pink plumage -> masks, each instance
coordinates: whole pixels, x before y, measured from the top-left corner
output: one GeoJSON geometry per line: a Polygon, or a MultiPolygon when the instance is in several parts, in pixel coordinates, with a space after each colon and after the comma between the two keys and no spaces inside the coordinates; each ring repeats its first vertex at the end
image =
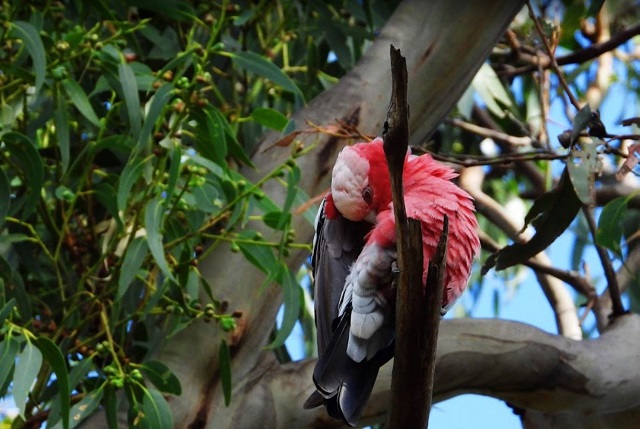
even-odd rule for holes
{"type": "MultiPolygon", "coordinates": [[[[360,143],[344,149],[338,157],[332,175],[332,187],[319,212],[314,243],[313,269],[316,285],[316,324],[318,328],[319,361],[314,372],[314,381],[318,390],[304,406],[316,406],[324,402],[330,414],[352,425],[357,421],[369,396],[379,368],[392,356],[394,335],[393,316],[395,301],[392,266],[396,258],[396,231],[391,196],[390,180],[382,140],[378,138],[370,143],[360,143]]],[[[446,261],[443,309],[447,310],[464,291],[470,274],[474,256],[479,252],[479,242],[472,198],[450,180],[458,176],[452,169],[433,160],[430,155],[415,156],[407,154],[403,174],[404,198],[408,217],[420,220],[422,227],[424,262],[424,281],[429,261],[433,255],[442,231],[444,214],[449,217],[449,240],[446,261]]]]}

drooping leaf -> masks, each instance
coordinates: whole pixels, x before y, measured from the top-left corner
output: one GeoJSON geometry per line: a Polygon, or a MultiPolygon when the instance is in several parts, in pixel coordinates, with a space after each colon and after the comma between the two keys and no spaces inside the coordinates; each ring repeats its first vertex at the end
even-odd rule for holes
{"type": "Polygon", "coordinates": [[[121,217],[123,216],[126,210],[126,206],[132,189],[135,183],[137,182],[141,175],[144,167],[146,163],[144,159],[139,160],[130,160],[123,170],[118,183],[117,196],[117,207],[121,217]]]}
{"type": "Polygon", "coordinates": [[[567,163],[568,174],[576,194],[583,204],[590,205],[594,204],[594,191],[595,175],[598,168],[598,161],[596,149],[596,141],[592,142],[586,139],[580,139],[580,143],[572,146],[567,163]]]}
{"type": "Polygon", "coordinates": [[[298,185],[301,175],[300,168],[296,165],[292,165],[289,169],[287,176],[287,191],[284,204],[283,205],[282,212],[289,212],[295,199],[297,192],[299,188],[298,185]]]}
{"type": "Polygon", "coordinates": [[[15,298],[11,298],[0,310],[0,328],[1,328],[4,321],[10,314],[14,307],[16,303],[16,302],[15,298]]]}
{"type": "Polygon", "coordinates": [[[22,40],[26,49],[33,61],[33,68],[35,75],[35,93],[39,93],[45,79],[46,69],[46,56],[44,47],[38,31],[32,24],[24,21],[9,22],[11,36],[18,38],[22,40]]]}
{"type": "Polygon", "coordinates": [[[301,288],[295,276],[284,263],[281,263],[279,276],[281,285],[283,290],[283,316],[282,323],[273,341],[266,348],[276,348],[281,346],[289,336],[298,319],[300,312],[300,306],[301,288]]]}
{"type": "MultiPolygon", "coordinates": [[[[4,340],[0,342],[0,389],[5,385],[10,375],[15,363],[15,358],[19,350],[19,343],[13,336],[7,336],[4,340]]],[[[3,392],[0,390],[0,396],[3,396],[3,392]]]]}
{"type": "Polygon", "coordinates": [[[170,156],[168,171],[169,175],[167,180],[166,193],[166,204],[170,204],[178,179],[180,173],[181,167],[182,150],[181,146],[177,145],[172,150],[170,156]]]}
{"type": "Polygon", "coordinates": [[[536,223],[536,233],[527,243],[515,243],[505,247],[496,252],[487,259],[482,268],[483,275],[493,267],[498,271],[524,262],[549,246],[563,232],[567,229],[576,216],[582,205],[581,201],[576,194],[568,176],[566,167],[557,186],[557,198],[554,203],[549,209],[548,214],[544,215],[542,219],[536,223]]]}
{"type": "Polygon", "coordinates": [[[145,227],[147,235],[147,242],[150,251],[156,263],[164,275],[170,280],[175,281],[173,274],[167,262],[164,250],[163,239],[163,235],[161,229],[164,216],[164,209],[163,198],[160,196],[149,201],[145,209],[145,227]]]}
{"type": "Polygon", "coordinates": [[[32,385],[36,379],[42,363],[42,355],[40,351],[35,345],[30,342],[26,342],[24,349],[18,354],[14,373],[12,394],[20,415],[23,419],[25,416],[25,411],[28,399],[28,395],[32,385]]]}
{"type": "Polygon", "coordinates": [[[127,111],[129,122],[131,129],[132,136],[136,141],[139,138],[141,130],[141,124],[140,103],[137,84],[135,75],[130,65],[124,62],[123,62],[118,65],[118,72],[119,82],[122,92],[121,97],[123,97],[127,111]]]}
{"type": "Polygon", "coordinates": [[[300,99],[304,101],[303,95],[301,91],[292,79],[287,75],[277,66],[262,56],[254,52],[248,51],[241,51],[233,53],[226,53],[237,65],[257,75],[270,80],[284,89],[297,95],[300,99]]]}
{"type": "Polygon", "coordinates": [[[117,414],[118,416],[118,394],[117,396],[115,390],[112,386],[107,386],[104,390],[104,395],[103,406],[104,406],[107,423],[109,429],[115,429],[119,428],[117,414]]]}
{"type": "Polygon", "coordinates": [[[174,86],[166,82],[157,90],[150,103],[139,137],[137,146],[138,150],[141,150],[148,145],[152,132],[157,121],[164,109],[169,103],[173,95],[172,92],[174,86]]]}
{"type": "Polygon", "coordinates": [[[274,109],[269,108],[259,107],[254,110],[251,114],[251,118],[256,122],[264,126],[278,131],[282,131],[287,124],[289,120],[283,114],[278,111],[274,109]]]}
{"type": "MultiPolygon", "coordinates": [[[[82,400],[72,406],[70,410],[70,428],[73,429],[98,408],[101,402],[103,394],[103,389],[98,389],[87,393],[82,400]]],[[[53,427],[53,429],[60,429],[61,427],[60,422],[53,427]]]]}
{"type": "Polygon", "coordinates": [[[63,429],[69,429],[70,400],[71,389],[69,382],[69,375],[67,371],[65,358],[56,344],[48,338],[44,337],[38,337],[34,343],[40,351],[55,373],[59,391],[58,396],[60,400],[60,406],[63,429]]]}
{"type": "Polygon", "coordinates": [[[222,338],[219,350],[219,367],[221,384],[223,391],[226,407],[230,404],[232,390],[231,367],[231,358],[229,348],[225,340],[222,338]]]}
{"type": "Polygon", "coordinates": [[[573,142],[577,139],[581,132],[587,129],[591,120],[592,112],[589,105],[587,103],[583,108],[578,111],[573,120],[573,123],[571,135],[571,142],[573,142]]]}
{"type": "Polygon", "coordinates": [[[195,119],[197,124],[196,129],[196,150],[206,158],[212,161],[220,167],[226,168],[227,142],[224,130],[224,126],[217,115],[212,114],[213,109],[205,109],[201,110],[193,110],[190,115],[195,119]]]}
{"type": "Polygon", "coordinates": [[[56,129],[56,134],[62,169],[62,173],[66,172],[70,161],[70,134],[69,127],[70,117],[66,101],[59,91],[56,98],[56,107],[54,114],[56,129]]]}
{"type": "Polygon", "coordinates": [[[158,361],[148,361],[143,363],[141,367],[142,371],[159,391],[175,395],[181,395],[182,392],[180,382],[176,375],[165,365],[158,361]]]}
{"type": "Polygon", "coordinates": [[[64,79],[62,82],[62,86],[70,100],[82,115],[90,122],[97,127],[100,128],[101,124],[83,88],[73,79],[64,79]]]}
{"type": "Polygon", "coordinates": [[[488,63],[484,63],[480,68],[478,72],[472,81],[472,86],[487,106],[492,113],[501,118],[505,117],[505,107],[512,107],[512,102],[500,79],[488,63]]]}
{"type": "Polygon", "coordinates": [[[124,296],[129,286],[136,276],[149,250],[145,237],[136,237],[131,242],[126,251],[120,271],[120,276],[118,284],[118,289],[117,296],[122,297],[124,296]]]}
{"type": "Polygon", "coordinates": [[[140,423],[140,427],[147,429],[171,429],[174,427],[172,414],[168,404],[161,393],[154,389],[144,389],[143,392],[142,406],[143,416],[140,423]]]}
{"type": "Polygon", "coordinates": [[[624,230],[622,222],[627,212],[627,208],[629,201],[637,195],[640,191],[636,191],[627,196],[622,196],[612,200],[604,206],[598,220],[598,224],[596,236],[596,242],[600,245],[612,251],[618,258],[622,259],[621,241],[623,237],[624,230]]]}
{"type": "MultiPolygon", "coordinates": [[[[28,184],[24,196],[24,204],[21,216],[23,219],[31,215],[37,204],[41,194],[41,190],[44,183],[44,163],[34,143],[25,135],[15,132],[9,132],[2,136],[3,142],[9,151],[13,164],[20,168],[28,184]]],[[[19,206],[15,202],[13,205],[19,206]]]]}
{"type": "Polygon", "coordinates": [[[11,202],[11,190],[9,182],[7,177],[3,169],[0,169],[0,231],[3,228],[7,214],[8,214],[11,202]]]}

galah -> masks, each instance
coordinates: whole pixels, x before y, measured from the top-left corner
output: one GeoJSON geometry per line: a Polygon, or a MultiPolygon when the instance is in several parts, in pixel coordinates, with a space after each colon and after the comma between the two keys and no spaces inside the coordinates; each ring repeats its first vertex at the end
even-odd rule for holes
{"type": "MultiPolygon", "coordinates": [[[[313,379],[317,389],[304,404],[305,408],[313,408],[324,403],[330,415],[354,427],[370,396],[379,368],[393,356],[394,340],[395,290],[393,280],[396,267],[396,230],[392,203],[390,179],[381,138],[368,143],[359,143],[345,148],[340,152],[332,173],[331,190],[323,201],[316,219],[316,232],[313,245],[312,268],[315,284],[315,311],[319,359],[314,370],[313,379]]],[[[442,231],[444,214],[449,217],[449,233],[443,296],[443,313],[450,308],[466,287],[474,257],[480,251],[472,197],[450,181],[458,175],[450,168],[437,162],[429,155],[416,156],[407,154],[403,169],[404,194],[407,216],[421,221],[424,259],[423,288],[429,261],[434,253],[442,231]]]]}

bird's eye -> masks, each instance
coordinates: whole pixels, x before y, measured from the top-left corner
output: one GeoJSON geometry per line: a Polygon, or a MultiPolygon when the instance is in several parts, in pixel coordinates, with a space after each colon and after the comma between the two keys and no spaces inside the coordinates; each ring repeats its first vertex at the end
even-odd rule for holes
{"type": "Polygon", "coordinates": [[[373,199],[373,193],[372,189],[368,186],[362,191],[362,197],[364,201],[368,204],[371,204],[373,199]]]}

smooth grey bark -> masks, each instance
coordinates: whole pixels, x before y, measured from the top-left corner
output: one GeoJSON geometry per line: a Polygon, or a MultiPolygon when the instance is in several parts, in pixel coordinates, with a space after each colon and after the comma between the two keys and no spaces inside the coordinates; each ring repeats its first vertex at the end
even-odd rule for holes
{"type": "MultiPolygon", "coordinates": [[[[547,333],[526,324],[494,319],[456,319],[442,321],[438,343],[434,403],[465,393],[474,393],[502,399],[523,415],[525,428],[555,429],[610,428],[637,428],[640,415],[640,372],[638,366],[640,355],[640,343],[636,340],[640,327],[640,315],[629,314],[614,320],[599,339],[578,341],[547,333]]],[[[315,360],[284,365],[276,369],[265,378],[261,389],[268,392],[273,403],[290,405],[280,406],[276,428],[296,427],[301,428],[335,428],[344,427],[339,422],[328,420],[323,410],[300,414],[296,407],[300,398],[314,387],[310,381],[303,387],[300,380],[310,380],[315,360]]],[[[379,423],[386,413],[392,366],[391,362],[382,368],[371,399],[362,419],[363,424],[379,423]]]]}

